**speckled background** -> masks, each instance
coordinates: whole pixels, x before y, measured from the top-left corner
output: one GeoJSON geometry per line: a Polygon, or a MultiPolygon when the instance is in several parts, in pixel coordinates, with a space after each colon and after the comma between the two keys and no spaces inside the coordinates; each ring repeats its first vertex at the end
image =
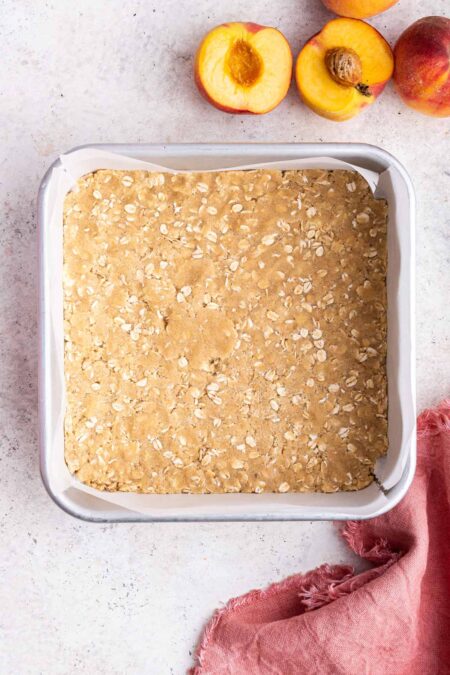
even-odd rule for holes
{"type": "MultiPolygon", "coordinates": [[[[318,0],[249,0],[242,15],[242,1],[114,0],[41,1],[5,0],[0,2],[0,134],[1,262],[0,266],[1,534],[0,671],[2,675],[95,673],[99,675],[184,673],[203,622],[214,608],[232,596],[326,561],[352,560],[329,523],[265,524],[135,525],[100,526],[76,521],[59,510],[48,498],[39,479],[37,436],[36,240],[35,201],[39,182],[46,168],[60,152],[85,142],[312,141],[362,141],[380,145],[397,156],[411,173],[418,196],[417,327],[418,356],[417,375],[419,407],[431,405],[449,392],[450,376],[448,298],[450,294],[449,257],[450,120],[428,119],[404,107],[390,85],[380,101],[355,120],[340,125],[319,118],[300,104],[294,86],[280,107],[266,117],[228,116],[209,107],[195,92],[192,79],[192,56],[199,39],[211,26],[226,20],[250,20],[280,27],[290,41],[294,51],[330,17],[318,0]]],[[[401,0],[397,6],[373,21],[391,42],[415,19],[428,14],[449,14],[448,0],[401,0]]]]}

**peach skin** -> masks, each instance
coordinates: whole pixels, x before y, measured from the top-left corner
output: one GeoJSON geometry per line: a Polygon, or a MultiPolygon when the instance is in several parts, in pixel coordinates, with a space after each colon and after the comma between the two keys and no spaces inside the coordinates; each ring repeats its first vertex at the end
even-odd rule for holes
{"type": "Polygon", "coordinates": [[[396,4],[399,0],[322,0],[323,4],[330,10],[340,16],[351,18],[363,19],[368,18],[383,12],[396,4]]]}
{"type": "Polygon", "coordinates": [[[299,92],[305,103],[316,113],[326,118],[336,121],[348,120],[359,113],[365,107],[372,104],[381,93],[392,74],[394,65],[392,52],[387,42],[377,30],[360,20],[344,18],[337,18],[326,24],[321,31],[309,40],[299,54],[296,64],[296,79],[299,92]]]}
{"type": "Polygon", "coordinates": [[[438,16],[429,16],[417,21],[404,31],[397,42],[394,50],[395,60],[395,66],[394,79],[397,90],[404,102],[409,106],[427,115],[439,117],[450,117],[450,18],[438,16]]]}
{"type": "Polygon", "coordinates": [[[276,29],[255,24],[234,22],[217,26],[204,37],[197,51],[195,62],[195,80],[201,94],[215,107],[228,113],[246,113],[263,114],[275,108],[286,96],[292,76],[292,54],[286,38],[276,29]]]}

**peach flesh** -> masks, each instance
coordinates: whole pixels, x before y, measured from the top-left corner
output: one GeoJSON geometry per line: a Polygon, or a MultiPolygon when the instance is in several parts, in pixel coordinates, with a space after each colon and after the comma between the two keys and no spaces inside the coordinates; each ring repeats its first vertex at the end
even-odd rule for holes
{"type": "Polygon", "coordinates": [[[292,55],[289,45],[283,35],[276,29],[255,24],[234,22],[217,26],[205,36],[197,51],[194,70],[195,79],[198,89],[208,102],[220,110],[231,113],[263,114],[275,108],[284,98],[288,90],[292,73],[292,55]]]}
{"type": "Polygon", "coordinates": [[[393,69],[393,57],[391,49],[381,34],[368,24],[357,19],[336,18],[325,25],[320,32],[308,41],[299,54],[296,66],[296,77],[299,93],[306,104],[316,113],[326,118],[336,121],[343,121],[352,118],[365,107],[373,103],[391,77],[393,69]]]}

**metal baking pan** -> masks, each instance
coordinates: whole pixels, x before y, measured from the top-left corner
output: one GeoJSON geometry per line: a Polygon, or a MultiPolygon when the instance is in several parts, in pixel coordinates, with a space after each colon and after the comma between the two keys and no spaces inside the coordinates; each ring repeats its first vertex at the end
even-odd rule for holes
{"type": "Polygon", "coordinates": [[[364,144],[256,144],[90,145],[74,149],[53,163],[43,178],[38,196],[39,258],[39,340],[39,406],[41,475],[49,496],[65,511],[82,519],[99,522],[322,520],[366,519],[377,516],[389,510],[402,499],[412,481],[416,460],[415,421],[414,266],[414,224],[415,210],[414,191],[408,174],[396,158],[380,148],[364,144]],[[386,457],[379,460],[375,468],[376,481],[360,491],[327,494],[321,493],[188,495],[130,495],[126,493],[104,493],[83,485],[70,475],[64,461],[64,399],[62,309],[62,211],[64,194],[75,180],[67,174],[67,166],[77,161],[78,175],[106,167],[103,158],[105,152],[116,154],[112,168],[129,168],[129,159],[149,162],[177,170],[211,170],[277,162],[279,168],[293,160],[309,159],[313,166],[325,166],[327,157],[346,162],[363,171],[375,172],[378,184],[376,195],[387,197],[389,207],[387,288],[388,294],[388,352],[387,359],[389,408],[388,413],[389,445],[386,457]]]}

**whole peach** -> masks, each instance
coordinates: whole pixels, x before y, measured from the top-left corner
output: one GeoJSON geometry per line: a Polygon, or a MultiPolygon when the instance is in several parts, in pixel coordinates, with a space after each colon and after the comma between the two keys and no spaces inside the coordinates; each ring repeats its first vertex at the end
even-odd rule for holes
{"type": "Polygon", "coordinates": [[[450,18],[435,16],[429,16],[417,21],[404,31],[397,42],[394,50],[395,64],[394,79],[397,90],[405,103],[411,107],[425,114],[440,117],[450,116],[450,18]]]}
{"type": "Polygon", "coordinates": [[[322,0],[323,4],[330,10],[336,14],[345,17],[363,19],[370,17],[385,11],[398,2],[398,0],[322,0]]]}

